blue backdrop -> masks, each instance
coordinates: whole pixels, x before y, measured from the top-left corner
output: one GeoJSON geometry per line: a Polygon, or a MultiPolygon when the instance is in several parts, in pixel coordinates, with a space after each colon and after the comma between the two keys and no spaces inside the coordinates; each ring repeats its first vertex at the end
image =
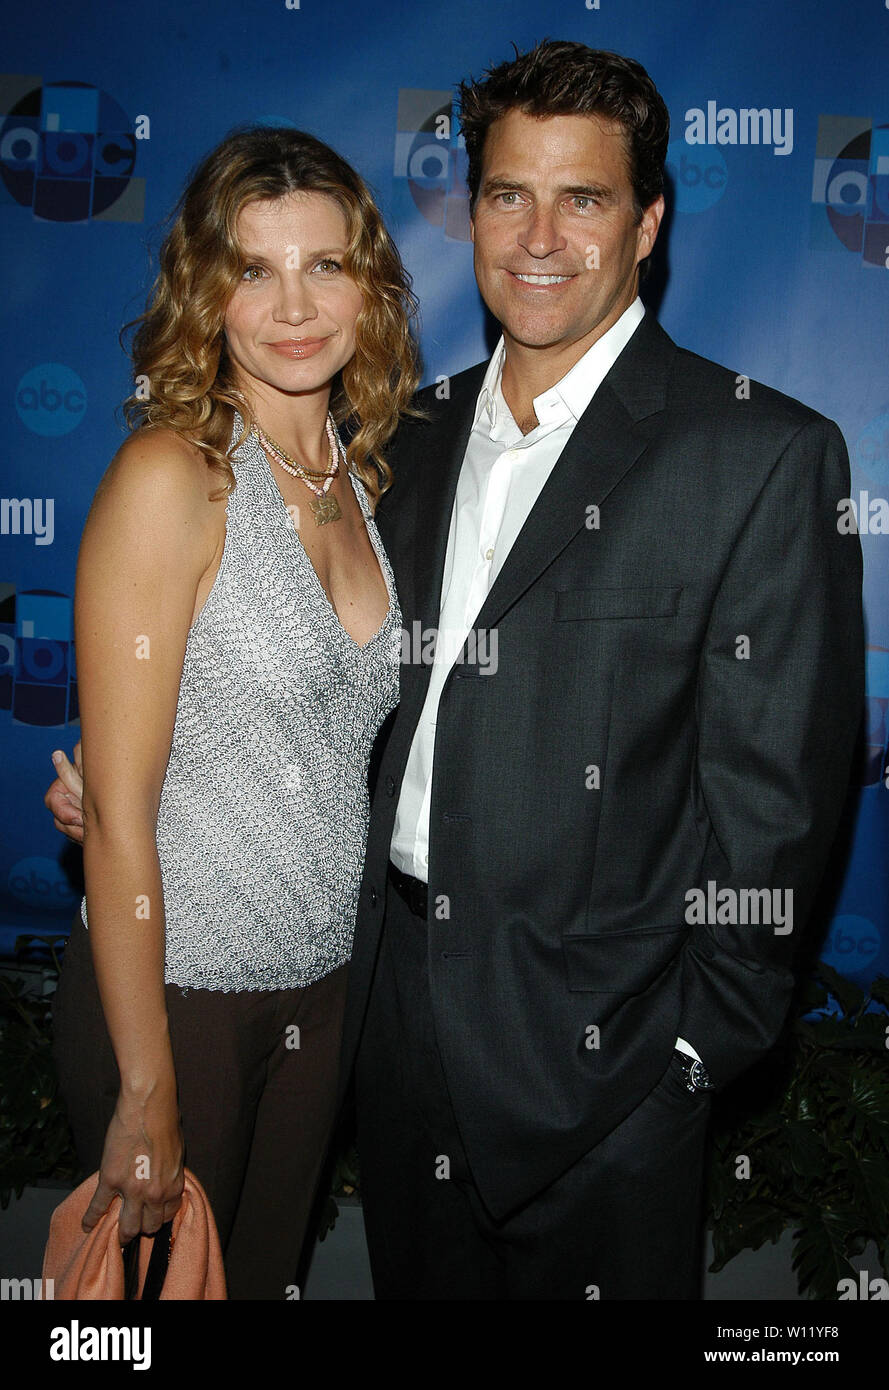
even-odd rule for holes
{"type": "Polygon", "coordinates": [[[546,36],[579,40],[637,57],[658,84],[671,112],[671,215],[653,293],[661,323],[678,342],[797,397],[838,421],[849,445],[864,557],[868,631],[867,752],[841,885],[823,950],[825,960],[862,982],[889,969],[889,570],[889,388],[885,370],[889,273],[889,96],[885,78],[889,8],[875,0],[836,4],[757,0],[726,8],[695,0],[655,7],[646,0],[458,0],[439,5],[323,0],[156,0],[149,7],[35,2],[6,12],[6,74],[0,78],[0,235],[8,280],[3,307],[0,425],[5,442],[0,519],[0,726],[4,739],[0,881],[0,932],[7,945],[21,929],[65,929],[77,902],[77,854],[66,850],[41,802],[54,746],[71,747],[79,733],[70,607],[79,537],[94,489],[122,436],[119,405],[131,385],[118,329],[144,307],[163,226],[190,167],[237,122],[260,119],[291,122],[333,144],[369,179],[402,251],[420,300],[426,381],[485,358],[492,346],[472,274],[461,148],[451,106],[456,81],[546,36]]]}

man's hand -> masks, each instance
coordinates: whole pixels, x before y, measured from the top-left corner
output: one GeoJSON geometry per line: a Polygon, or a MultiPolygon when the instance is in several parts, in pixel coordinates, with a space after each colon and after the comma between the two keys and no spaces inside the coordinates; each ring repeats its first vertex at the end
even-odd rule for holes
{"type": "Polygon", "coordinates": [[[52,756],[58,776],[48,789],[44,798],[45,805],[52,812],[55,827],[73,841],[83,843],[82,793],[83,789],[81,742],[77,741],[74,750],[74,765],[70,762],[62,750],[56,750],[52,756]]]}

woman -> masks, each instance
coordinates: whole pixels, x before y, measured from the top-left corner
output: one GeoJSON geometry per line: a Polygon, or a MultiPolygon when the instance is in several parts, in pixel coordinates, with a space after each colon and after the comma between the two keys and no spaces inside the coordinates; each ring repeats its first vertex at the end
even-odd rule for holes
{"type": "Polygon", "coordinates": [[[138,396],[129,403],[130,434],[100,484],[84,531],[76,580],[75,621],[83,743],[84,919],[72,932],[56,1003],[56,1057],[81,1161],[101,1175],[84,1224],[91,1228],[119,1191],[121,1241],[157,1230],[179,1207],[185,1162],[204,1184],[217,1219],[231,1298],[292,1298],[292,1283],[332,1118],[342,1006],[366,833],[368,760],[373,739],[398,696],[400,616],[390,569],[372,519],[372,505],[391,480],[381,452],[417,385],[416,356],[408,323],[415,306],[405,271],[364,183],[337,154],[308,135],[285,128],[253,127],[234,133],[205,159],[185,190],[162,250],[159,277],[133,343],[138,396]],[[345,452],[336,428],[346,420],[352,437],[345,452]]]}

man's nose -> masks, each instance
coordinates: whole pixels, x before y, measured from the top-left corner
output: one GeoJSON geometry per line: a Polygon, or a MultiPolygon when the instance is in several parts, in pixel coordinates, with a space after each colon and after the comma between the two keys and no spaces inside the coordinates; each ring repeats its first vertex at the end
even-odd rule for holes
{"type": "Polygon", "coordinates": [[[567,242],[559,228],[557,216],[554,209],[540,205],[531,208],[519,233],[519,241],[523,248],[536,258],[541,258],[566,248],[567,242]]]}

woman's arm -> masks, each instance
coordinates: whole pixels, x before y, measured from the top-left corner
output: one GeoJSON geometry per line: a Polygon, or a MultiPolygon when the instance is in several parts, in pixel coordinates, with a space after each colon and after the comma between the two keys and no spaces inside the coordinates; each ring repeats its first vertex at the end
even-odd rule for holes
{"type": "Polygon", "coordinates": [[[83,746],[84,864],[92,955],[104,1012],[120,1075],[120,1094],[106,1140],[97,1190],[83,1221],[90,1230],[118,1190],[124,1198],[120,1219],[120,1242],[155,1230],[177,1210],[184,1184],[182,1141],[164,990],[165,919],[156,836],[158,805],[170,750],[186,642],[198,586],[218,547],[219,511],[207,499],[206,465],[189,447],[169,433],[134,434],[121,449],[99,487],[86,524],[78,562],[75,603],[75,629],[83,746]]]}

